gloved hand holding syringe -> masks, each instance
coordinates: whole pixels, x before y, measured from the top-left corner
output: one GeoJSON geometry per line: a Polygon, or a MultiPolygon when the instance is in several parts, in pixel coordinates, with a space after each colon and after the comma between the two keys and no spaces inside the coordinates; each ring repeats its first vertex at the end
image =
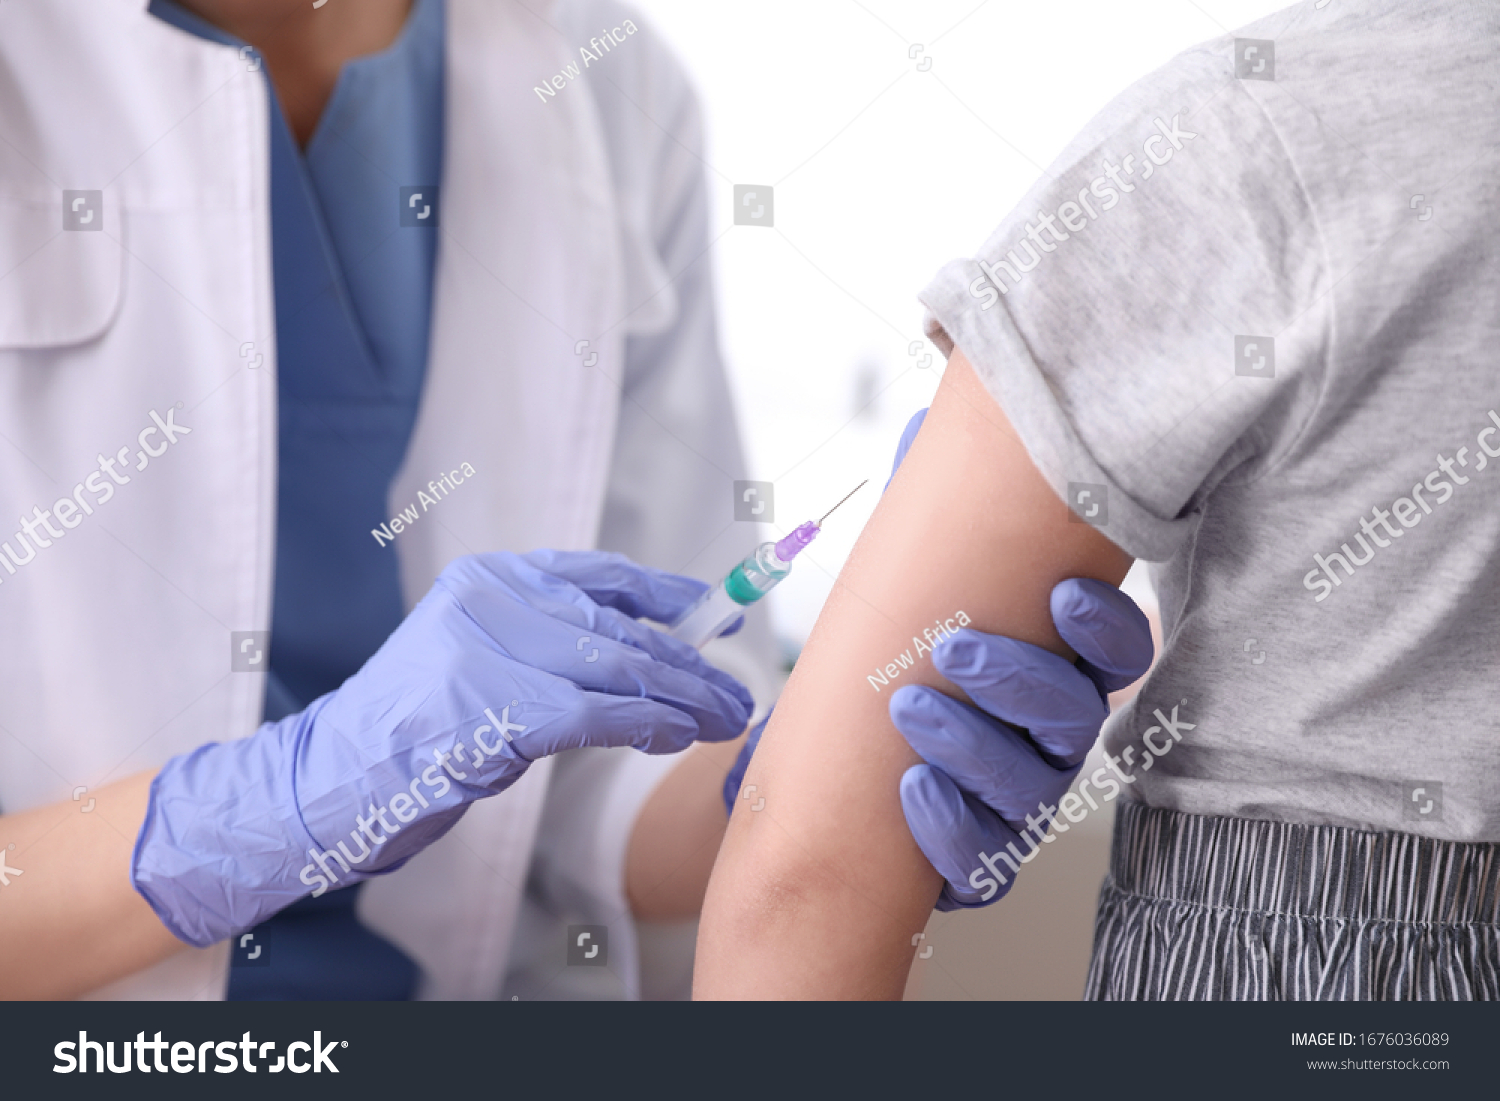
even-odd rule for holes
{"type": "Polygon", "coordinates": [[[817,520],[803,523],[781,540],[763,543],[712,587],[667,630],[668,634],[696,648],[700,648],[719,636],[739,619],[745,608],[759,600],[790,573],[794,557],[807,547],[820,532],[822,522],[867,482],[862,482],[817,520]]]}

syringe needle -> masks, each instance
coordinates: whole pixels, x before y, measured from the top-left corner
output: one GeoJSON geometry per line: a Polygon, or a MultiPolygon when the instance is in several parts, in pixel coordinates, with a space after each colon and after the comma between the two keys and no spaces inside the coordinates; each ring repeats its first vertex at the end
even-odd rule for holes
{"type": "Polygon", "coordinates": [[[868,482],[868,478],[860,483],[821,517],[815,522],[815,526],[821,527],[821,525],[828,516],[851,497],[868,482]]]}
{"type": "Polygon", "coordinates": [[[763,543],[704,594],[671,626],[668,634],[698,649],[718,636],[742,615],[743,608],[758,601],[790,573],[793,561],[817,536],[821,523],[867,482],[862,482],[817,521],[803,523],[778,541],[763,543]]]}

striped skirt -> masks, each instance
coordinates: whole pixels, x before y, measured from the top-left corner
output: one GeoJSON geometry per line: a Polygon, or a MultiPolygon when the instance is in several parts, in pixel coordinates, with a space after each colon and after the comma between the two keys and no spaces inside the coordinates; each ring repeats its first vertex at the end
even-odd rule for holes
{"type": "Polygon", "coordinates": [[[1105,1000],[1486,1000],[1500,998],[1500,844],[1447,842],[1394,832],[1376,833],[1338,827],[1197,816],[1120,802],[1109,869],[1101,894],[1086,999],[1105,1000]]]}

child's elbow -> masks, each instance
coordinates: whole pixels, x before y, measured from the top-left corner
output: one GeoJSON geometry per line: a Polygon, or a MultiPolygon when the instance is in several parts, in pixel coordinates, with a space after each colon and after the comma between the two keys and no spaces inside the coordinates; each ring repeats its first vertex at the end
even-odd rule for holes
{"type": "Polygon", "coordinates": [[[740,837],[732,853],[723,854],[709,891],[699,935],[694,994],[699,999],[900,998],[911,959],[910,935],[893,917],[881,892],[832,858],[757,829],[753,838],[740,837]]]}

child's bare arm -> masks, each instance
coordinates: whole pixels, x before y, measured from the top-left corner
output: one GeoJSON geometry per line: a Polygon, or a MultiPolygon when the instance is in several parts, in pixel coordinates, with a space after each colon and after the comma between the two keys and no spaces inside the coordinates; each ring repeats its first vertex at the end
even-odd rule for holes
{"type": "Polygon", "coordinates": [[[956,349],[923,429],[860,539],[811,635],[744,781],[756,797],[739,801],[710,883],[699,941],[695,994],[700,997],[900,998],[912,957],[914,935],[924,929],[941,883],[908,833],[899,801],[898,781],[916,759],[887,716],[889,694],[905,683],[925,683],[957,694],[912,642],[938,623],[957,624],[960,610],[973,626],[1068,653],[1052,626],[1048,594],[1067,577],[1092,577],[1118,585],[1131,560],[1091,525],[1073,522],[963,355],[956,349]]]}

